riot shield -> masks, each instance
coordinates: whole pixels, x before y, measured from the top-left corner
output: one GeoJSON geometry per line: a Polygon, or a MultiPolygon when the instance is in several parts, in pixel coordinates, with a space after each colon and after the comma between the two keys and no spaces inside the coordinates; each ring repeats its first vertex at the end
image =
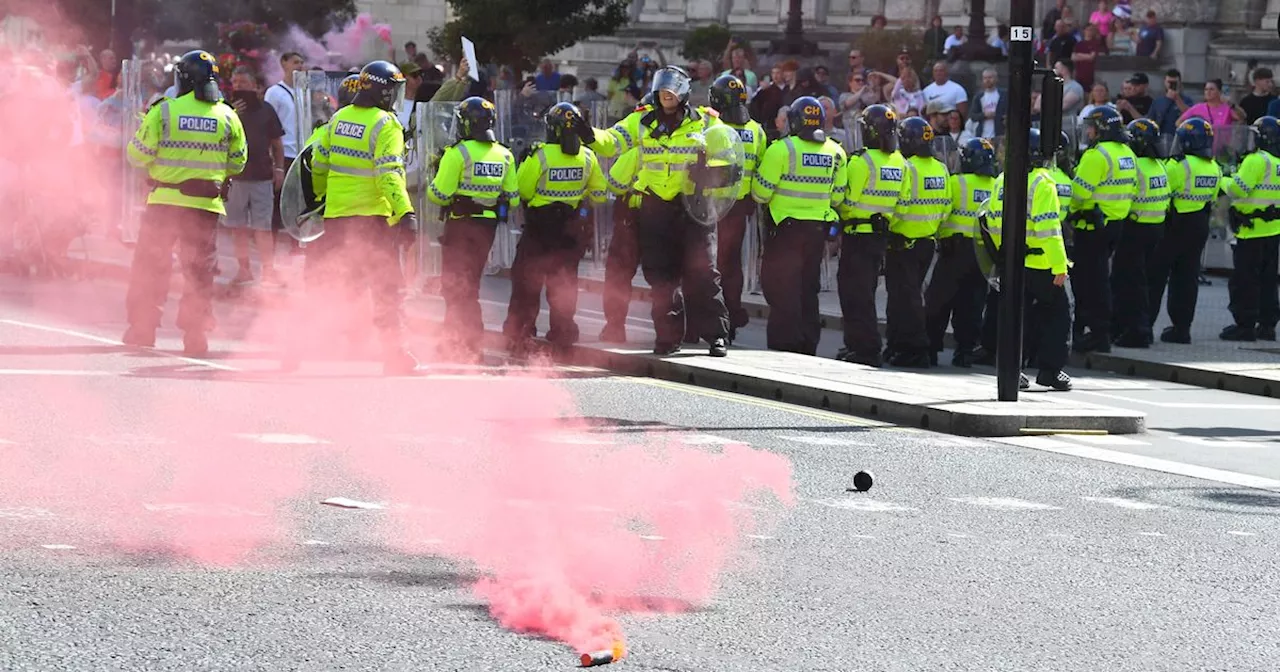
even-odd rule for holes
{"type": "Polygon", "coordinates": [[[318,127],[328,122],[336,110],[338,90],[342,80],[351,73],[336,71],[308,70],[294,73],[293,92],[296,114],[296,134],[299,150],[318,127]]]}
{"type": "Polygon", "coordinates": [[[979,233],[973,237],[977,262],[980,270],[991,287],[999,292],[1000,286],[1000,250],[992,234],[1000,229],[1002,222],[991,219],[991,199],[984,200],[978,210],[979,233]]]}
{"type": "Polygon", "coordinates": [[[950,174],[957,174],[959,171],[960,160],[959,153],[959,147],[955,139],[950,134],[939,134],[934,136],[931,142],[931,148],[935,157],[946,166],[950,174]]]}
{"type": "Polygon", "coordinates": [[[863,148],[863,129],[860,121],[861,117],[861,113],[853,110],[849,110],[842,113],[841,119],[845,134],[849,141],[848,145],[844,147],[845,151],[852,153],[863,148]]]}
{"type": "Polygon", "coordinates": [[[694,172],[702,175],[691,175],[696,183],[693,191],[682,196],[682,200],[687,213],[701,224],[711,226],[718,222],[737,202],[742,180],[745,155],[740,136],[734,128],[724,124],[712,125],[703,135],[700,148],[705,156],[705,167],[699,165],[694,172]]]}
{"type": "Polygon", "coordinates": [[[434,180],[439,163],[447,147],[454,143],[456,132],[456,103],[430,102],[416,105],[413,132],[409,140],[421,163],[419,188],[410,187],[419,221],[420,231],[417,262],[417,274],[427,281],[441,274],[441,250],[438,240],[443,233],[444,223],[444,214],[440,206],[434,204],[427,197],[429,186],[434,180]]]}
{"type": "MultiPolygon", "coordinates": [[[[120,84],[122,96],[120,113],[122,153],[127,151],[127,147],[136,134],[146,113],[146,108],[149,98],[148,88],[143,80],[145,60],[133,59],[121,62],[120,84]]],[[[135,168],[125,161],[121,187],[122,191],[120,219],[121,240],[128,244],[136,243],[148,192],[146,171],[135,168]]]]}
{"type": "Polygon", "coordinates": [[[1181,155],[1181,149],[1175,135],[1171,133],[1166,134],[1162,132],[1158,149],[1162,158],[1175,158],[1181,155]]]}
{"type": "Polygon", "coordinates": [[[291,164],[281,187],[279,206],[282,225],[286,232],[295,239],[303,243],[312,242],[324,234],[323,201],[316,198],[311,181],[311,158],[313,145],[308,145],[291,164]]]}

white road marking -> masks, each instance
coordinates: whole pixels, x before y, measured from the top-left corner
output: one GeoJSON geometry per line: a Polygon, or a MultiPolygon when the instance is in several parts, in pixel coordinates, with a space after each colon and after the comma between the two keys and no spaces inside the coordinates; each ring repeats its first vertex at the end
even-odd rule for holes
{"type": "Polygon", "coordinates": [[[1042,437],[1013,437],[997,440],[1006,444],[1116,464],[1249,488],[1280,492],[1280,481],[1262,477],[1176,462],[1168,460],[1116,451],[1090,446],[1084,446],[1042,437]]]}
{"type": "Polygon", "coordinates": [[[973,538],[969,535],[957,533],[948,533],[947,537],[966,539],[973,538]]]}
{"type": "Polygon", "coordinates": [[[820,446],[858,446],[869,447],[872,443],[848,438],[828,436],[790,435],[778,435],[781,439],[798,443],[820,446]]]}
{"type": "Polygon", "coordinates": [[[74,550],[77,548],[75,546],[60,544],[47,544],[40,547],[50,550],[74,550]]]}
{"type": "Polygon", "coordinates": [[[327,444],[330,442],[306,435],[298,434],[267,433],[265,434],[234,434],[238,438],[268,444],[295,445],[306,445],[327,444]]]}
{"type": "Polygon", "coordinates": [[[75,376],[102,376],[125,375],[121,373],[106,371],[80,370],[62,369],[0,369],[0,375],[10,375],[19,376],[23,375],[32,376],[62,376],[66,377],[75,376]]]}
{"type": "MultiPolygon", "coordinates": [[[[35,324],[16,320],[0,319],[0,323],[69,336],[103,344],[125,347],[121,341],[106,338],[87,333],[74,330],[35,324]]],[[[214,369],[231,372],[238,371],[237,368],[215,362],[178,355],[158,350],[151,349],[151,351],[162,356],[214,369]]]]}
{"type": "Polygon", "coordinates": [[[963,497],[961,498],[948,498],[950,501],[1001,510],[1060,510],[1061,507],[1035,502],[1013,498],[985,497],[963,497]]]}
{"type": "Polygon", "coordinates": [[[1228,531],[1227,534],[1238,536],[1242,536],[1246,537],[1257,536],[1257,534],[1252,532],[1238,531],[1228,531]]]}
{"type": "Polygon", "coordinates": [[[1106,504],[1122,508],[1138,510],[1149,510],[1165,508],[1159,505],[1146,502],[1115,497],[1082,497],[1083,500],[1098,503],[1106,504]]]}
{"type": "Polygon", "coordinates": [[[677,440],[688,445],[717,445],[740,444],[745,444],[746,442],[734,439],[708,434],[689,434],[685,435],[678,435],[677,440]]]}
{"type": "Polygon", "coordinates": [[[1105,393],[1085,391],[1081,390],[1080,394],[1102,397],[1120,401],[1164,408],[1238,410],[1242,411],[1253,410],[1275,410],[1280,409],[1280,402],[1265,404],[1234,404],[1190,402],[1160,402],[1140,399],[1105,393]]]}
{"type": "Polygon", "coordinates": [[[853,534],[855,535],[846,535],[850,538],[869,540],[874,540],[876,537],[869,535],[853,534]]]}
{"type": "Polygon", "coordinates": [[[653,541],[660,541],[665,539],[665,537],[657,535],[637,535],[642,539],[653,541]]]}
{"type": "Polygon", "coordinates": [[[748,534],[747,533],[746,537],[751,539],[762,540],[770,540],[774,538],[774,537],[768,535],[748,534]]]}
{"type": "Polygon", "coordinates": [[[1158,532],[1142,532],[1138,534],[1142,536],[1157,537],[1165,537],[1166,535],[1162,533],[1158,532]]]}
{"type": "Polygon", "coordinates": [[[161,513],[201,515],[234,516],[266,517],[267,514],[232,506],[188,503],[144,503],[142,507],[151,512],[161,513]]]}
{"type": "Polygon", "coordinates": [[[1121,435],[1060,435],[1062,438],[1081,443],[1096,445],[1151,445],[1150,442],[1144,441],[1121,435]]]}
{"type": "Polygon", "coordinates": [[[1222,437],[1211,437],[1172,435],[1171,438],[1185,443],[1222,448],[1249,448],[1258,447],[1273,440],[1273,436],[1251,438],[1243,437],[1228,438],[1222,437]]]}
{"type": "Polygon", "coordinates": [[[916,511],[917,509],[891,502],[858,497],[854,498],[832,499],[823,500],[819,499],[807,500],[813,503],[832,508],[868,512],[887,512],[916,511]]]}
{"type": "Polygon", "coordinates": [[[303,545],[314,546],[321,546],[330,545],[329,542],[318,540],[310,539],[302,542],[303,545]]]}
{"type": "Polygon", "coordinates": [[[385,509],[386,505],[382,503],[365,502],[341,497],[335,497],[320,501],[321,504],[341,508],[375,510],[385,509]]]}
{"type": "Polygon", "coordinates": [[[45,509],[30,507],[0,507],[0,518],[21,519],[45,519],[57,517],[53,512],[45,509]]]}

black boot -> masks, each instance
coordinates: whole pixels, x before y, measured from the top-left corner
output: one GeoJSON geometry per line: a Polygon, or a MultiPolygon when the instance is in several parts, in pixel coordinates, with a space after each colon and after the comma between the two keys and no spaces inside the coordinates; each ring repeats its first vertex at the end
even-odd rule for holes
{"type": "Polygon", "coordinates": [[[1073,388],[1071,378],[1064,372],[1060,371],[1054,372],[1055,371],[1040,370],[1036,379],[1036,384],[1047,387],[1057,391],[1069,391],[1073,388]]]}
{"type": "Polygon", "coordinates": [[[1188,328],[1174,326],[1170,326],[1163,329],[1160,338],[1161,341],[1167,343],[1186,344],[1190,344],[1192,341],[1188,328]]]}
{"type": "Polygon", "coordinates": [[[1254,327],[1250,326],[1249,327],[1233,324],[1223,329],[1220,335],[1220,339],[1225,341],[1248,342],[1253,342],[1257,340],[1257,334],[1254,327]]]}
{"type": "Polygon", "coordinates": [[[723,357],[727,356],[728,340],[724,337],[717,337],[711,340],[709,351],[709,355],[713,357],[723,357]]]}

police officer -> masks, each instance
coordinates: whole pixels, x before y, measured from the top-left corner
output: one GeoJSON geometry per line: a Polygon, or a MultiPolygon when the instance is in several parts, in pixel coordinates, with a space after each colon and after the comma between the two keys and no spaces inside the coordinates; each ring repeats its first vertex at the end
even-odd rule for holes
{"type": "Polygon", "coordinates": [[[794,101],[788,109],[788,135],[772,143],[764,153],[752,189],[752,197],[769,208],[772,222],[764,246],[761,273],[761,286],[770,310],[767,322],[767,347],[772,350],[815,355],[820,338],[821,324],[818,297],[821,286],[821,263],[828,231],[840,220],[834,208],[842,206],[846,197],[847,175],[843,152],[833,140],[825,137],[826,112],[815,97],[803,96],[794,101]]]}
{"type": "Polygon", "coordinates": [[[440,242],[442,249],[442,296],[446,302],[443,353],[463,361],[480,362],[484,326],[479,301],[480,281],[499,225],[507,220],[508,208],[518,206],[519,200],[515,160],[509,149],[497,142],[494,132],[495,108],[488,100],[473,96],[460,102],[455,113],[459,137],[442,155],[434,180],[427,191],[428,199],[444,208],[445,227],[440,242]]]}
{"type": "Polygon", "coordinates": [[[544,117],[547,128],[547,144],[537,144],[519,167],[517,177],[520,198],[525,208],[524,231],[519,240],[511,270],[512,290],[504,332],[515,355],[525,353],[539,311],[542,288],[546,286],[551,325],[546,338],[557,350],[563,351],[578,341],[578,328],[574,320],[577,304],[578,268],[589,240],[587,228],[590,223],[584,200],[602,203],[607,199],[606,184],[597,159],[590,149],[583,147],[576,127],[587,123],[577,107],[566,101],[552,107],[544,117]]]}
{"type": "MultiPolygon", "coordinates": [[[[633,287],[632,283],[640,265],[635,221],[642,198],[634,184],[640,167],[640,148],[636,146],[617,157],[606,176],[609,190],[616,196],[613,211],[613,228],[606,257],[603,299],[603,310],[606,323],[598,340],[605,343],[626,343],[625,329],[633,287]]],[[[653,91],[645,94],[633,112],[653,105],[653,91]]]]}
{"type": "Polygon", "coordinates": [[[934,237],[951,209],[952,199],[946,166],[933,155],[934,130],[924,118],[912,117],[902,121],[898,131],[900,151],[906,160],[902,188],[890,222],[884,270],[887,295],[886,316],[886,348],[884,359],[894,366],[928,369],[931,364],[931,351],[922,294],[923,283],[933,258],[936,245],[934,237]]]}
{"type": "Polygon", "coordinates": [[[1110,260],[1123,222],[1129,215],[1136,185],[1136,157],[1126,143],[1126,134],[1120,113],[1113,107],[1108,105],[1094,108],[1083,120],[1089,148],[1082,154],[1074,179],[1070,219],[1074,225],[1073,264],[1071,268],[1077,335],[1072,347],[1081,352],[1110,352],[1111,334],[1110,260]]]}
{"type": "Polygon", "coordinates": [[[656,72],[652,86],[657,104],[640,108],[607,130],[599,132],[584,126],[582,141],[606,159],[640,146],[642,164],[636,178],[636,189],[643,194],[637,220],[641,266],[646,280],[652,288],[652,316],[656,333],[655,354],[668,355],[680,350],[685,330],[675,309],[682,283],[691,332],[709,341],[711,356],[727,355],[729,322],[720,287],[720,277],[710,257],[710,228],[694,220],[685,210],[681,197],[704,187],[698,183],[700,165],[705,159],[705,129],[722,123],[713,110],[689,105],[690,78],[681,68],[669,66],[656,72]]]}
{"type": "Polygon", "coordinates": [[[1148,328],[1153,327],[1158,315],[1166,285],[1169,293],[1167,311],[1172,324],[1161,332],[1161,341],[1176,343],[1190,343],[1190,330],[1198,298],[1201,255],[1209,234],[1211,214],[1222,181],[1220,168],[1212,156],[1214,140],[1212,126],[1204,119],[1192,118],[1180,125],[1174,133],[1181,156],[1165,162],[1170,201],[1163,240],[1158,248],[1150,271],[1148,328]]]}
{"type": "Polygon", "coordinates": [[[988,287],[986,278],[978,263],[975,245],[978,212],[982,204],[990,199],[997,172],[994,146],[987,139],[971,138],[960,149],[959,174],[950,176],[951,209],[939,230],[939,256],[925,295],[928,333],[932,363],[936,364],[936,353],[941,352],[948,322],[953,323],[956,346],[952,360],[952,366],[968,368],[973,365],[974,351],[979,342],[984,302],[988,287]]]}
{"type": "Polygon", "coordinates": [[[203,357],[208,351],[207,332],[214,327],[212,299],[218,217],[225,214],[224,201],[229,178],[241,172],[247,161],[245,132],[235,111],[223,102],[218,86],[218,69],[214,57],[204,50],[185,53],[176,67],[178,96],[155,105],[147,113],[126,151],[131,164],[148,169],[150,192],[141,225],[126,300],[128,327],[122,339],[127,346],[153,347],[168,292],[174,244],[180,244],[184,283],[176,324],[184,333],[184,354],[203,357]]]}
{"type": "MultiPolygon", "coordinates": [[[[1028,144],[1032,171],[1029,176],[1026,233],[1026,328],[1035,332],[1037,376],[1036,384],[1065,392],[1072,388],[1071,378],[1062,370],[1067,361],[1070,326],[1070,309],[1065,287],[1068,265],[1062,234],[1060,207],[1054,178],[1048,168],[1052,160],[1041,146],[1041,135],[1037,129],[1031,129],[1028,144]]],[[[990,251],[998,260],[1004,196],[1004,174],[997,179],[988,217],[985,224],[990,238],[997,248],[990,251]]],[[[1030,388],[1030,380],[1023,374],[1020,380],[1020,389],[1030,388]]]]}
{"type": "Polygon", "coordinates": [[[1114,346],[1145,349],[1153,342],[1152,327],[1155,311],[1150,303],[1153,283],[1148,271],[1158,266],[1155,257],[1164,232],[1164,224],[1170,201],[1169,184],[1162,157],[1159,156],[1160,130],[1156,123],[1147,119],[1136,119],[1128,124],[1129,144],[1137,157],[1136,191],[1128,219],[1124,222],[1116,248],[1111,285],[1114,308],[1112,323],[1114,346]]]}
{"type": "Polygon", "coordinates": [[[741,303],[744,281],[742,262],[742,249],[747,230],[747,219],[755,213],[756,207],[752,199],[751,182],[766,147],[766,134],[762,126],[750,118],[747,104],[748,96],[744,82],[730,74],[725,74],[715,80],[710,88],[710,105],[720,116],[721,120],[737,131],[741,139],[745,156],[742,181],[739,186],[738,203],[717,223],[717,267],[720,272],[724,299],[730,320],[729,341],[733,340],[738,329],[748,324],[749,318],[741,303]]]}
{"type": "Polygon", "coordinates": [[[904,185],[905,159],[898,151],[897,116],[893,109],[877,103],[864,109],[859,119],[864,148],[852,153],[848,161],[848,184],[845,202],[841,211],[843,232],[837,275],[838,292],[842,315],[844,347],[837,353],[837,359],[877,367],[882,365],[881,338],[878,326],[876,303],[876,289],[884,258],[890,217],[894,212],[904,185]]]}
{"type": "MultiPolygon", "coordinates": [[[[317,196],[324,196],[325,233],[309,247],[308,270],[311,278],[327,284],[339,283],[344,296],[353,297],[368,288],[373,301],[373,323],[382,342],[384,374],[405,375],[417,368],[416,358],[404,347],[402,329],[402,276],[399,257],[400,247],[411,244],[416,234],[416,216],[406,188],[404,169],[404,131],[394,114],[403,100],[405,80],[399,69],[387,61],[371,61],[359,74],[359,89],[348,106],[336,111],[313,150],[312,177],[317,196]]],[[[286,352],[286,369],[297,366],[298,352],[286,352]]],[[[308,282],[308,294],[318,289],[308,282]]],[[[329,306],[317,306],[317,310],[332,311],[329,306]]]]}
{"type": "MultiPolygon", "coordinates": [[[[1280,121],[1270,115],[1256,119],[1251,128],[1256,140],[1256,149],[1244,158],[1238,171],[1223,183],[1222,190],[1232,197],[1230,221],[1236,239],[1233,249],[1233,268],[1229,283],[1230,308],[1234,323],[1223,329],[1219,338],[1230,341],[1276,340],[1276,325],[1280,317],[1280,300],[1277,296],[1277,260],[1280,243],[1280,121]]],[[[1172,305],[1173,282],[1171,278],[1170,301],[1172,305]]]]}

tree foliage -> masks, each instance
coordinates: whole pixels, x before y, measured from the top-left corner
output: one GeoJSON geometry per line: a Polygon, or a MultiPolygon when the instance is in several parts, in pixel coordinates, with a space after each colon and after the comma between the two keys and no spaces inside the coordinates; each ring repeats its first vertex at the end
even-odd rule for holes
{"type": "Polygon", "coordinates": [[[494,62],[512,66],[522,71],[530,70],[538,60],[592,36],[609,35],[628,21],[628,0],[447,0],[456,18],[429,34],[429,44],[434,52],[457,59],[461,56],[461,37],[465,36],[475,43],[477,59],[484,63],[494,62]]]}
{"type": "Polygon", "coordinates": [[[861,50],[866,64],[878,70],[892,74],[897,73],[896,61],[898,54],[905,50],[910,54],[913,64],[918,68],[926,65],[926,55],[922,34],[910,26],[895,30],[874,30],[866,32],[854,38],[852,46],[861,50]]]}
{"type": "Polygon", "coordinates": [[[212,49],[217,43],[217,24],[244,21],[266,24],[274,34],[281,35],[293,24],[314,35],[321,35],[335,25],[345,23],[356,16],[356,8],[353,0],[187,0],[181,3],[170,0],[136,0],[139,6],[139,17],[144,20],[141,26],[146,32],[160,39],[193,39],[212,49]]]}
{"type": "Polygon", "coordinates": [[[685,38],[681,53],[683,57],[691,61],[704,60],[709,60],[718,67],[722,56],[732,37],[732,33],[726,27],[719,24],[713,24],[697,28],[688,32],[685,38]]]}

